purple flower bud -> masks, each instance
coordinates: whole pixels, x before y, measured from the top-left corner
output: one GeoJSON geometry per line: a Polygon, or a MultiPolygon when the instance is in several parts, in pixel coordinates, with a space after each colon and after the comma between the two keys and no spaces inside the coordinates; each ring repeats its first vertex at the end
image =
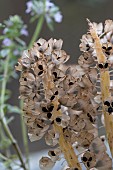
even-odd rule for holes
{"type": "Polygon", "coordinates": [[[55,21],[58,23],[62,22],[62,19],[63,17],[60,12],[58,12],[53,16],[55,21]]]}
{"type": "Polygon", "coordinates": [[[26,13],[30,13],[32,9],[33,4],[32,3],[31,1],[30,1],[26,3],[27,6],[26,13]]]}
{"type": "Polygon", "coordinates": [[[9,46],[13,43],[12,42],[9,38],[5,38],[2,42],[3,45],[5,46],[9,46]]]}
{"type": "Polygon", "coordinates": [[[3,34],[6,34],[8,32],[8,28],[7,27],[3,30],[3,34]]]}
{"type": "Polygon", "coordinates": [[[47,11],[52,7],[55,5],[51,2],[49,1],[51,0],[46,0],[46,11],[47,11]]]}
{"type": "Polygon", "coordinates": [[[28,36],[28,30],[27,32],[26,27],[23,27],[20,32],[22,36],[23,35],[28,36]]]}
{"type": "Polygon", "coordinates": [[[17,49],[13,51],[13,53],[16,57],[17,56],[19,55],[19,51],[17,49]]]}

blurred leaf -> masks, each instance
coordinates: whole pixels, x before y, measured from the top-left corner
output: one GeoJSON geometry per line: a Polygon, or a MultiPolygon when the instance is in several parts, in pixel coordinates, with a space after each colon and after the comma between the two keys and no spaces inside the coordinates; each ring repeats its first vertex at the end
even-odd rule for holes
{"type": "Polygon", "coordinates": [[[35,21],[35,20],[39,18],[39,17],[40,16],[36,15],[32,17],[31,16],[30,23],[31,23],[35,21]]]}
{"type": "Polygon", "coordinates": [[[4,28],[5,26],[5,24],[4,26],[1,22],[0,24],[0,28],[4,28]]]}
{"type": "Polygon", "coordinates": [[[4,35],[0,35],[0,40],[2,40],[7,36],[4,35]]]}
{"type": "Polygon", "coordinates": [[[54,31],[53,22],[48,23],[47,21],[47,24],[48,28],[52,31],[54,31]]]}
{"type": "Polygon", "coordinates": [[[9,104],[7,104],[7,108],[8,112],[12,113],[16,113],[20,114],[21,112],[21,108],[20,110],[17,106],[13,106],[9,104]]]}
{"type": "Polygon", "coordinates": [[[11,166],[12,160],[8,159],[8,160],[4,162],[4,166],[7,168],[9,168],[11,166]]]}
{"type": "Polygon", "coordinates": [[[1,82],[4,78],[4,75],[0,75],[0,80],[1,82]]]}
{"type": "Polygon", "coordinates": [[[0,56],[5,57],[8,55],[9,55],[10,49],[2,49],[0,52],[0,56]]]}
{"type": "Polygon", "coordinates": [[[7,124],[9,124],[14,120],[14,116],[12,116],[7,120],[7,124]]]}
{"type": "Polygon", "coordinates": [[[2,138],[0,142],[0,149],[3,150],[9,148],[10,144],[11,146],[11,141],[6,137],[7,138],[2,138]]]}
{"type": "Polygon", "coordinates": [[[26,43],[24,41],[17,37],[15,37],[15,40],[20,44],[23,46],[26,46],[26,43]]]}

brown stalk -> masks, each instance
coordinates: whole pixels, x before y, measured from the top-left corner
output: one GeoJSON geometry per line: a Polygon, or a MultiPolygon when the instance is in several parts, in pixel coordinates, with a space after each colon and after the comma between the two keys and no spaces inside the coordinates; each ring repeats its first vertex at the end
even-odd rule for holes
{"type": "MultiPolygon", "coordinates": [[[[111,97],[111,94],[109,89],[110,87],[110,79],[109,70],[108,68],[106,69],[100,69],[100,81],[101,91],[102,103],[105,103],[104,102],[107,98],[111,97]]],[[[102,46],[99,38],[96,32],[96,30],[91,22],[87,21],[89,22],[90,30],[91,35],[94,40],[94,43],[96,51],[97,56],[98,64],[103,63],[103,64],[106,63],[106,58],[102,50],[102,46]]],[[[112,133],[113,125],[113,116],[108,114],[105,109],[105,108],[104,104],[102,106],[103,109],[102,109],[104,113],[105,125],[106,132],[107,136],[107,138],[109,145],[112,156],[113,158],[113,131],[112,133]]]]}
{"type": "MultiPolygon", "coordinates": [[[[79,169],[77,170],[82,170],[79,162],[78,159],[77,155],[76,155],[72,146],[68,141],[66,141],[65,137],[64,139],[63,129],[62,127],[58,125],[54,122],[53,127],[55,131],[55,132],[59,133],[59,144],[60,148],[62,151],[67,162],[69,166],[69,167],[73,168],[75,167],[79,169]]],[[[44,84],[46,85],[45,88],[46,93],[48,90],[53,88],[54,86],[52,79],[49,73],[48,72],[47,77],[44,77],[44,82],[45,80],[44,84]]],[[[57,111],[58,106],[59,104],[58,99],[57,97],[55,101],[53,101],[54,109],[52,113],[53,113],[53,120],[58,116],[62,115],[61,111],[59,110],[57,111]]]]}

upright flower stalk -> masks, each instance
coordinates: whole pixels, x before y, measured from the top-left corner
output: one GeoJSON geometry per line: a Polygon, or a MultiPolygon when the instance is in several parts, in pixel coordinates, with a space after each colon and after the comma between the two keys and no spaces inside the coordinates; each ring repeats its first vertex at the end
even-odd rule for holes
{"type": "MultiPolygon", "coordinates": [[[[108,142],[110,147],[110,150],[113,158],[113,134],[111,130],[112,128],[113,130],[113,115],[111,114],[113,111],[111,107],[111,111],[109,108],[108,110],[109,104],[109,100],[112,100],[112,98],[110,90],[110,62],[102,50],[102,44],[98,35],[97,34],[96,26],[89,21],[88,20],[90,29],[89,30],[91,35],[94,40],[94,47],[96,52],[98,64],[100,75],[100,86],[101,90],[102,104],[102,108],[104,113],[105,127],[107,135],[108,142]],[[108,102],[108,103],[106,102],[107,100],[108,102]],[[107,105],[107,110],[106,108],[107,105]]],[[[109,20],[108,21],[112,26],[111,30],[108,31],[110,32],[113,28],[113,22],[109,20]]]]}
{"type": "Polygon", "coordinates": [[[4,100],[6,88],[7,78],[8,71],[8,67],[11,55],[10,57],[10,53],[6,60],[6,64],[4,68],[4,78],[2,84],[1,100],[1,104],[0,111],[1,111],[0,116],[0,121],[3,127],[5,132],[9,138],[16,152],[21,163],[21,167],[25,170],[27,170],[22,157],[22,154],[18,145],[11,132],[7,124],[7,123],[4,113],[4,108],[3,110],[4,106],[4,100]]]}

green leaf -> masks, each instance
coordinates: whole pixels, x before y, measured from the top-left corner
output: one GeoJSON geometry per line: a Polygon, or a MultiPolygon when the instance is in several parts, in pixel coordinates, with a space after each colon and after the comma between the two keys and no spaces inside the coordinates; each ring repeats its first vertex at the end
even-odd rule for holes
{"type": "Polygon", "coordinates": [[[4,166],[7,168],[11,167],[12,160],[8,159],[8,160],[4,162],[4,166]]]}
{"type": "Polygon", "coordinates": [[[11,146],[11,141],[6,137],[7,138],[2,138],[0,142],[0,149],[3,150],[9,148],[10,144],[11,146]]]}
{"type": "Polygon", "coordinates": [[[4,28],[5,26],[5,24],[4,26],[1,22],[0,24],[0,28],[4,28]]]}
{"type": "Polygon", "coordinates": [[[2,49],[0,52],[0,56],[4,57],[3,58],[7,56],[8,54],[9,56],[10,50],[11,49],[2,49]]]}
{"type": "Polygon", "coordinates": [[[26,43],[21,39],[17,37],[15,37],[15,40],[20,44],[23,46],[26,46],[26,43]]]}
{"type": "Polygon", "coordinates": [[[13,106],[9,104],[7,104],[7,108],[8,112],[12,113],[16,113],[20,114],[21,112],[21,108],[20,110],[17,106],[13,106]]]}
{"type": "Polygon", "coordinates": [[[9,124],[14,120],[14,116],[12,116],[7,120],[7,124],[9,124]]]}
{"type": "Polygon", "coordinates": [[[0,75],[0,80],[1,82],[4,78],[4,75],[0,75]]]}

